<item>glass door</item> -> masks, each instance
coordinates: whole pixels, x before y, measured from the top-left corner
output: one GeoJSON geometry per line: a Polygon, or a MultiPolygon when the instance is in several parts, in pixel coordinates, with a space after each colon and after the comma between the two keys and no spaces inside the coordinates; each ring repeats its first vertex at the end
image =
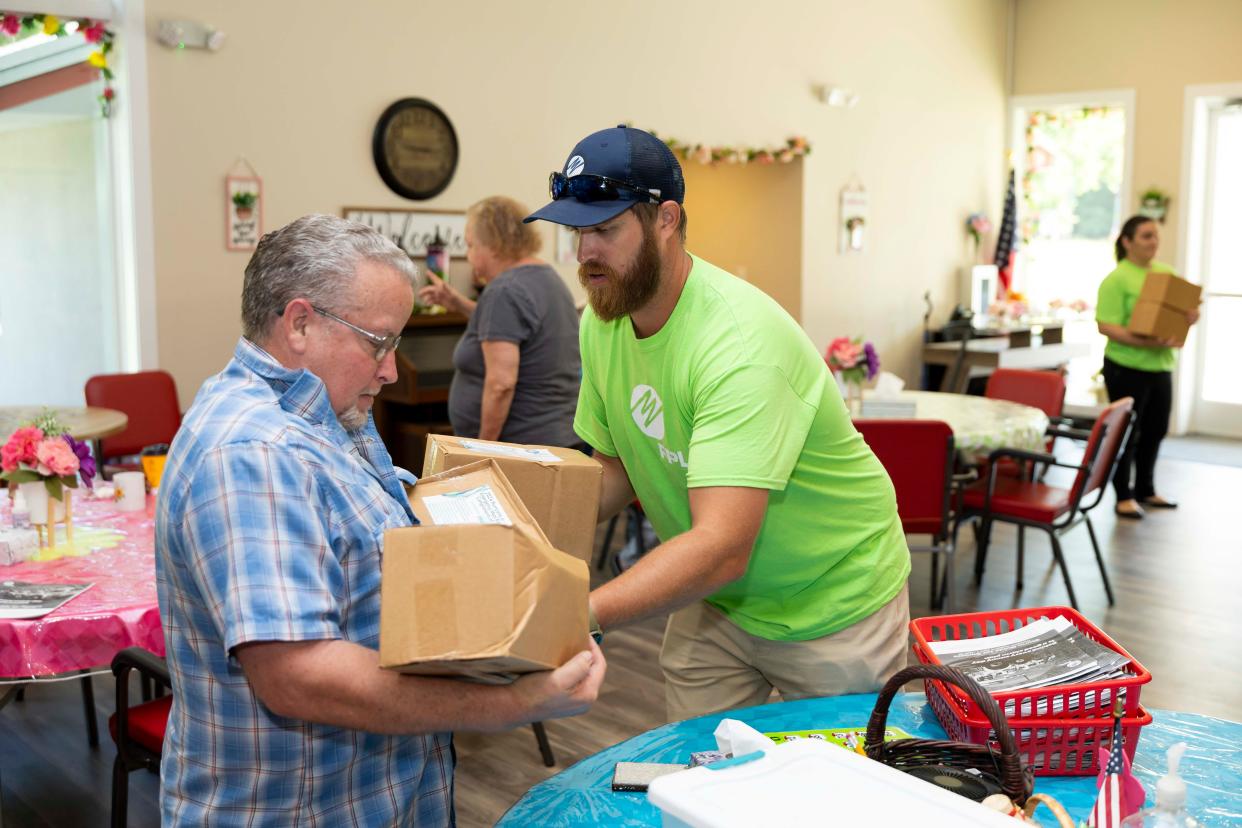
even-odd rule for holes
{"type": "Polygon", "coordinates": [[[1200,282],[1205,286],[1198,333],[1199,366],[1191,425],[1195,432],[1223,436],[1242,437],[1242,372],[1238,366],[1237,355],[1242,352],[1242,251],[1238,239],[1238,228],[1242,227],[1242,190],[1237,186],[1242,180],[1242,100],[1218,103],[1209,109],[1207,119],[1206,168],[1203,182],[1204,202],[1200,282]]]}
{"type": "Polygon", "coordinates": [[[1120,91],[1016,98],[1012,102],[1012,131],[1018,202],[1018,243],[1012,289],[1034,317],[1054,318],[1063,324],[1063,341],[1082,345],[1083,355],[1070,360],[1067,376],[1067,405],[1094,406],[1103,388],[1099,375],[1105,342],[1093,318],[1098,285],[1116,266],[1112,244],[1130,201],[1130,150],[1132,143],[1133,93],[1120,91]]]}
{"type": "MultiPolygon", "coordinates": [[[[85,380],[91,376],[121,369],[120,294],[114,250],[114,198],[109,121],[100,115],[101,81],[96,81],[30,96],[26,101],[0,110],[0,243],[0,405],[82,406],[85,380]]],[[[40,84],[44,75],[23,76],[9,65],[19,58],[58,60],[65,65],[83,62],[88,48],[68,37],[51,43],[35,43],[18,55],[0,53],[0,85],[12,91],[12,83],[40,84]]]]}

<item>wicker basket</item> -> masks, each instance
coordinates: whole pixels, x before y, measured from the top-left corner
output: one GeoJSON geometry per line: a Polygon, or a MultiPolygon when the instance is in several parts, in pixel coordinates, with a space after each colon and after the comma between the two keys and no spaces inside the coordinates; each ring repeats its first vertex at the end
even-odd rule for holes
{"type": "Polygon", "coordinates": [[[1023,805],[1033,790],[1033,773],[1029,767],[1024,766],[1005,716],[990,694],[971,678],[956,669],[941,665],[922,664],[905,668],[890,678],[880,692],[868,724],[864,749],[868,757],[901,770],[936,765],[958,769],[979,771],[995,779],[1004,794],[1019,805],[1023,805]],[[891,702],[905,683],[917,679],[936,679],[956,686],[966,693],[983,711],[995,730],[1001,749],[999,753],[988,746],[947,740],[904,739],[885,742],[883,738],[891,702]]]}

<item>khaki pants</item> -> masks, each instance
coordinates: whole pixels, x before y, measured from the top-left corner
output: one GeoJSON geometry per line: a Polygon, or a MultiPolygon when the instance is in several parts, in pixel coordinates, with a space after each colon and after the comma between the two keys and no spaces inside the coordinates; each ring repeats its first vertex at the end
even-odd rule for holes
{"type": "Polygon", "coordinates": [[[774,688],[784,700],[877,691],[887,679],[906,665],[907,631],[909,620],[908,586],[904,586],[897,596],[870,616],[834,634],[806,641],[774,641],[750,635],[727,619],[720,611],[701,601],[670,615],[659,659],[665,678],[666,704],[670,722],[765,702],[774,688]]]}

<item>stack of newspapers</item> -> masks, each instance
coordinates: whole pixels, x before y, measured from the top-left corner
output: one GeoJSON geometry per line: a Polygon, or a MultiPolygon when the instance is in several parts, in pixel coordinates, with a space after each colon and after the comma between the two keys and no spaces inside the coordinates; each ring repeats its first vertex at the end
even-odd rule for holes
{"type": "MultiPolygon", "coordinates": [[[[1059,685],[1090,683],[1126,677],[1127,656],[1099,644],[1077,629],[1070,620],[1060,617],[1050,619],[1044,617],[1013,631],[981,638],[930,642],[928,646],[940,662],[964,672],[993,694],[1059,685]]],[[[1023,702],[1020,712],[1012,700],[1004,704],[1006,716],[1056,715],[1062,713],[1066,702],[1059,696],[1054,696],[1050,712],[1047,698],[1041,698],[1034,712],[1029,698],[1023,702]]],[[[1068,693],[1068,707],[1073,712],[1079,705],[1079,695],[1068,693]]]]}

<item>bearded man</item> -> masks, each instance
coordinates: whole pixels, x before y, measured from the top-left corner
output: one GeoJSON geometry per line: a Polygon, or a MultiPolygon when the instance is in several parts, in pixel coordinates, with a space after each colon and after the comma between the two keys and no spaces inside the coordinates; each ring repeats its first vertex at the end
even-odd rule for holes
{"type": "Polygon", "coordinates": [[[855,429],[822,357],[796,322],[760,290],[685,251],[684,177],[676,157],[660,140],[641,130],[621,126],[594,133],[578,143],[550,182],[552,202],[530,216],[578,229],[579,277],[590,299],[580,327],[583,375],[574,427],[605,467],[600,519],[607,519],[637,496],[662,542],[626,572],[591,593],[591,610],[600,630],[671,612],[661,654],[670,720],[765,702],[774,687],[784,699],[873,691],[905,663],[909,556],[889,476],[855,429]]]}

